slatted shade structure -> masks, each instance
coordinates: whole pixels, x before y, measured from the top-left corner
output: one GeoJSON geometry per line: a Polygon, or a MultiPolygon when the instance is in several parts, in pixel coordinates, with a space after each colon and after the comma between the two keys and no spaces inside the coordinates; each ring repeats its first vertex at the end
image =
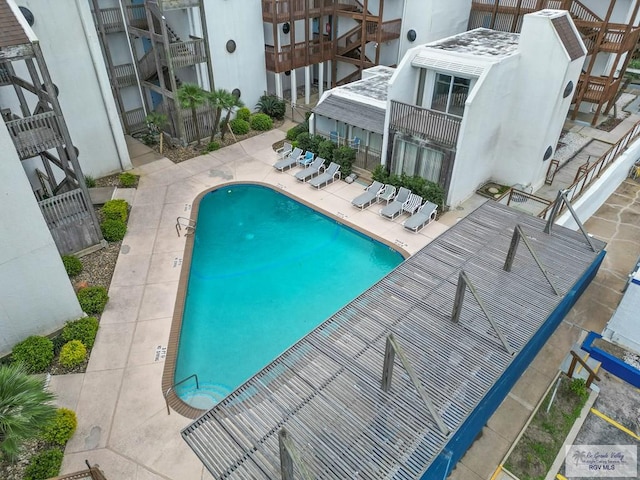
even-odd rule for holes
{"type": "Polygon", "coordinates": [[[334,479],[360,478],[390,479],[443,478],[455,465],[526,367],[593,277],[603,257],[603,243],[594,240],[595,252],[581,234],[556,226],[550,234],[543,233],[544,221],[489,201],[409,259],[313,331],[208,412],[183,430],[182,436],[216,479],[281,479],[278,434],[284,428],[311,478],[334,479]],[[389,391],[380,389],[386,343],[391,333],[415,372],[428,400],[422,398],[404,366],[396,360],[389,391]],[[469,281],[486,309],[486,313],[472,295],[467,295],[455,322],[451,319],[459,281],[463,277],[469,281]],[[503,268],[517,224],[528,248],[519,246],[508,271],[503,268]],[[528,247],[544,265],[548,278],[542,273],[528,247]],[[426,404],[431,403],[437,419],[426,404]]]}

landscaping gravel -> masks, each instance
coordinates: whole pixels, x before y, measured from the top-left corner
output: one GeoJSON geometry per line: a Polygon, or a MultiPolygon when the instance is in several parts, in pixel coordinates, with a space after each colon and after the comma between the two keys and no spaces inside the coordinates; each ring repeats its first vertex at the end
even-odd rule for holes
{"type": "Polygon", "coordinates": [[[77,290],[77,285],[81,283],[86,282],[88,286],[104,286],[108,291],[122,242],[116,242],[108,243],[107,246],[97,251],[81,257],[80,259],[83,265],[83,269],[81,273],[72,279],[77,290]]]}

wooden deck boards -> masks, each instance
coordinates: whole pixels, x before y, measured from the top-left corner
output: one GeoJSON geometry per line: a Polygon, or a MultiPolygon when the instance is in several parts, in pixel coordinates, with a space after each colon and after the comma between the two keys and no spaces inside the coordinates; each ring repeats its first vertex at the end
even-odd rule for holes
{"type": "Polygon", "coordinates": [[[278,432],[285,427],[313,478],[416,478],[422,474],[448,441],[423,403],[402,366],[396,360],[391,388],[387,393],[380,388],[386,337],[393,332],[444,422],[453,432],[459,428],[513,361],[470,292],[466,294],[459,323],[452,323],[451,317],[459,271],[464,269],[508,343],[517,352],[523,348],[596,258],[580,234],[557,227],[549,237],[542,232],[544,221],[489,201],[327,320],[205,415],[183,430],[183,436],[216,479],[279,478],[278,432]],[[520,244],[511,273],[502,269],[515,225],[520,224],[562,295],[557,297],[524,245],[520,244]]]}

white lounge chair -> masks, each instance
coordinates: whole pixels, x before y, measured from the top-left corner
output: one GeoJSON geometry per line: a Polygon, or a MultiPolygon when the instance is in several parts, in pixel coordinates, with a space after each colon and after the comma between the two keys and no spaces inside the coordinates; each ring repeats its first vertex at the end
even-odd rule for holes
{"type": "Polygon", "coordinates": [[[288,142],[284,142],[283,146],[275,151],[278,155],[279,153],[280,159],[284,159],[286,157],[291,153],[293,149],[291,144],[288,142]]]}
{"type": "Polygon", "coordinates": [[[437,205],[428,201],[420,207],[416,213],[415,213],[404,222],[404,227],[416,233],[436,218],[437,214],[437,205]]]}
{"type": "Polygon", "coordinates": [[[396,187],[392,185],[388,184],[385,184],[382,190],[378,193],[377,197],[378,201],[385,201],[387,205],[396,195],[396,187]]]}
{"type": "Polygon", "coordinates": [[[381,182],[375,181],[373,183],[365,188],[365,192],[359,195],[350,202],[357,208],[363,209],[378,201],[378,194],[383,190],[385,186],[381,182]]]}
{"type": "Polygon", "coordinates": [[[305,182],[310,179],[319,174],[321,170],[325,171],[323,165],[325,160],[321,157],[317,157],[308,167],[300,171],[295,174],[296,179],[301,180],[299,181],[305,182]]]}
{"type": "Polygon", "coordinates": [[[418,194],[411,193],[403,205],[403,212],[410,213],[408,214],[413,215],[420,206],[423,200],[421,196],[417,195],[418,194]]]}
{"type": "Polygon", "coordinates": [[[309,181],[310,185],[319,189],[336,180],[336,178],[341,179],[340,165],[333,162],[331,162],[329,166],[325,171],[325,172],[317,176],[309,181]]]}
{"type": "Polygon", "coordinates": [[[273,165],[276,169],[282,172],[286,169],[289,169],[298,164],[299,159],[302,154],[302,150],[300,148],[296,148],[292,151],[290,151],[288,155],[281,160],[277,162],[273,165]]]}
{"type": "Polygon", "coordinates": [[[392,202],[391,202],[380,210],[380,215],[392,220],[399,216],[403,211],[403,207],[408,198],[411,193],[411,191],[404,187],[400,187],[398,193],[392,202]]]}

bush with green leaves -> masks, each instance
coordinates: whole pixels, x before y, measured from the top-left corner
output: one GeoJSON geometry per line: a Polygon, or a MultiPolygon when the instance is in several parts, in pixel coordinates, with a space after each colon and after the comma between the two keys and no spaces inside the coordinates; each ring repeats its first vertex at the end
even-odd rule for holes
{"type": "Polygon", "coordinates": [[[137,182],[137,176],[129,172],[124,172],[119,175],[119,183],[120,187],[125,188],[130,188],[135,187],[135,186],[137,182]]]}
{"type": "Polygon", "coordinates": [[[45,388],[44,377],[29,374],[23,364],[16,363],[7,365],[0,365],[0,428],[0,461],[5,460],[12,461],[16,459],[24,442],[39,435],[43,424],[47,424],[54,416],[56,408],[51,404],[56,396],[45,388]]]}
{"type": "Polygon", "coordinates": [[[211,141],[213,142],[209,142],[204,149],[203,152],[206,153],[212,152],[217,150],[221,147],[220,143],[216,141],[211,141]]]}
{"type": "Polygon", "coordinates": [[[77,257],[73,255],[62,255],[62,261],[65,268],[66,272],[69,277],[73,277],[77,275],[82,272],[83,266],[81,260],[77,257]]]}
{"type": "Polygon", "coordinates": [[[250,121],[250,125],[251,129],[259,131],[267,131],[273,129],[273,121],[271,117],[265,114],[261,113],[257,113],[251,117],[250,121]]]}
{"type": "Polygon", "coordinates": [[[58,445],[63,446],[66,444],[73,435],[77,427],[77,418],[75,412],[72,410],[64,408],[58,408],[53,419],[44,425],[42,432],[42,438],[48,442],[58,445]]]}
{"type": "Polygon", "coordinates": [[[336,143],[326,139],[319,142],[318,147],[317,155],[331,162],[334,158],[334,153],[338,147],[336,143]]]}
{"type": "Polygon", "coordinates": [[[96,187],[96,181],[93,177],[89,175],[85,175],[84,177],[85,181],[85,184],[87,188],[92,188],[96,187]]]}
{"type": "Polygon", "coordinates": [[[250,109],[246,107],[241,107],[236,113],[236,114],[235,118],[247,121],[248,122],[250,121],[251,117],[252,114],[250,109]]]}
{"type": "Polygon", "coordinates": [[[78,340],[72,340],[63,345],[59,357],[59,361],[61,365],[68,368],[72,368],[81,364],[86,358],[87,354],[87,350],[84,344],[78,340]]]}
{"type": "Polygon", "coordinates": [[[250,125],[247,121],[237,118],[230,121],[229,124],[232,132],[236,135],[242,135],[247,134],[250,130],[250,125]]]}
{"type": "Polygon", "coordinates": [[[274,95],[264,95],[260,97],[260,98],[256,106],[256,110],[262,113],[266,114],[272,118],[280,120],[284,118],[286,107],[285,102],[274,95]]]}
{"type": "Polygon", "coordinates": [[[87,349],[91,349],[93,347],[99,324],[96,317],[89,316],[65,323],[66,324],[62,331],[62,338],[67,342],[74,340],[79,340],[85,345],[87,349]]]}
{"type": "Polygon", "coordinates": [[[109,299],[106,288],[102,286],[92,286],[81,289],[77,294],[77,297],[82,310],[89,315],[97,315],[102,313],[109,299]]]}
{"type": "Polygon", "coordinates": [[[347,146],[341,146],[334,150],[333,157],[333,162],[340,165],[341,178],[344,178],[352,173],[352,167],[355,160],[356,152],[355,150],[347,146]]]}
{"type": "Polygon", "coordinates": [[[384,166],[378,165],[372,173],[373,180],[393,185],[397,187],[404,187],[419,195],[424,199],[429,201],[441,207],[441,211],[444,204],[444,190],[437,184],[427,180],[419,176],[408,176],[405,174],[398,175],[390,174],[384,166]]]}
{"type": "Polygon", "coordinates": [[[106,202],[101,209],[101,214],[105,220],[119,220],[123,222],[126,222],[128,218],[128,204],[125,200],[121,199],[114,199],[106,202]]]}
{"type": "Polygon", "coordinates": [[[103,221],[100,225],[103,237],[106,241],[110,242],[114,242],[121,241],[124,237],[126,233],[127,229],[126,223],[120,220],[108,219],[103,221]]]}
{"type": "Polygon", "coordinates": [[[61,449],[57,448],[42,451],[31,458],[23,476],[23,480],[42,480],[58,476],[61,466],[63,458],[63,453],[61,449]]]}
{"type": "Polygon", "coordinates": [[[54,348],[53,343],[49,338],[41,336],[30,336],[13,347],[12,354],[13,361],[21,363],[29,373],[40,373],[46,371],[53,359],[54,355],[54,348]]]}
{"type": "MultiPolygon", "coordinates": [[[[318,153],[320,143],[326,139],[322,136],[316,135],[312,135],[306,132],[298,135],[296,140],[298,148],[302,149],[304,151],[310,151],[314,153],[318,153]]],[[[330,158],[325,160],[331,160],[330,158]]]]}

